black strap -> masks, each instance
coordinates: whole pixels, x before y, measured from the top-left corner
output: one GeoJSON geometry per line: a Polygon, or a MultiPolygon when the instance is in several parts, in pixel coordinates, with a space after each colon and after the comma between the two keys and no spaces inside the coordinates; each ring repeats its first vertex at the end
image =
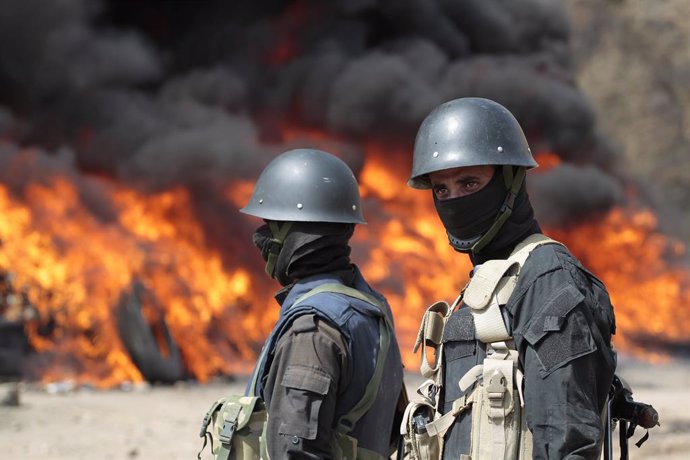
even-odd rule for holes
{"type": "Polygon", "coordinates": [[[211,452],[213,453],[213,440],[212,436],[210,432],[206,431],[204,434],[204,441],[202,447],[198,453],[197,456],[198,460],[201,460],[201,455],[205,448],[208,442],[209,443],[210,443],[211,452]]]}
{"type": "Polygon", "coordinates": [[[493,239],[503,225],[511,215],[514,203],[518,193],[524,181],[526,174],[526,168],[522,167],[518,168],[517,172],[513,177],[512,170],[512,166],[505,165],[503,171],[506,182],[506,186],[509,187],[508,193],[493,223],[484,235],[472,245],[471,249],[472,253],[477,254],[493,239]],[[512,179],[511,184],[508,184],[508,179],[512,179]]]}
{"type": "Polygon", "coordinates": [[[270,250],[267,259],[265,270],[268,275],[272,278],[274,278],[274,273],[279,254],[286,237],[293,223],[289,221],[281,224],[276,221],[269,221],[269,227],[272,234],[270,250]]]}

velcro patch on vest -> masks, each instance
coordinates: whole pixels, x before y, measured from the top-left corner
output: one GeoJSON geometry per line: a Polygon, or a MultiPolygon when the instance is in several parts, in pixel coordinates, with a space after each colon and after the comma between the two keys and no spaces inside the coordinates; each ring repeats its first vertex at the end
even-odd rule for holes
{"type": "Polygon", "coordinates": [[[579,357],[592,352],[596,347],[587,319],[583,313],[575,308],[584,300],[584,296],[574,286],[568,285],[558,291],[547,303],[544,308],[531,320],[524,338],[534,347],[542,368],[539,373],[544,377],[556,369],[579,357]]]}
{"type": "Polygon", "coordinates": [[[545,316],[543,330],[544,332],[559,331],[561,330],[565,321],[565,318],[560,316],[545,316]]]}
{"type": "Polygon", "coordinates": [[[561,290],[557,291],[553,297],[547,301],[542,311],[536,314],[527,326],[527,332],[524,337],[531,343],[535,344],[549,332],[560,331],[563,327],[566,315],[584,299],[584,295],[571,285],[566,285],[561,290]]]}
{"type": "Polygon", "coordinates": [[[476,347],[474,318],[470,313],[469,309],[461,309],[451,315],[446,324],[443,337],[445,360],[450,361],[475,354],[476,347]]]}
{"type": "Polygon", "coordinates": [[[448,320],[445,327],[443,337],[443,342],[456,341],[475,341],[475,332],[474,319],[468,310],[460,309],[451,315],[448,320]]]}
{"type": "Polygon", "coordinates": [[[469,307],[476,310],[485,308],[489,303],[492,296],[497,289],[499,282],[512,266],[515,262],[508,260],[490,260],[475,268],[475,271],[465,292],[463,300],[469,307]]]}

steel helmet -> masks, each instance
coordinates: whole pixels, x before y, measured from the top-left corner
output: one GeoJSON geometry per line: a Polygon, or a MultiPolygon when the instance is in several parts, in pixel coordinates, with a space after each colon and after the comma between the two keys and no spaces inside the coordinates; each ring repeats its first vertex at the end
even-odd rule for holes
{"type": "Polygon", "coordinates": [[[508,165],[532,168],[537,166],[520,125],[512,114],[503,106],[491,100],[480,98],[460,98],[442,104],[433,110],[423,121],[418,131],[414,147],[412,172],[407,184],[416,189],[430,189],[430,183],[427,175],[432,172],[459,167],[485,165],[508,165]]]}
{"type": "Polygon", "coordinates": [[[259,176],[249,203],[240,212],[273,221],[349,223],[365,223],[361,210],[361,203],[358,184],[353,173],[345,162],[333,155],[316,149],[296,149],[282,153],[271,161],[259,176]]]}

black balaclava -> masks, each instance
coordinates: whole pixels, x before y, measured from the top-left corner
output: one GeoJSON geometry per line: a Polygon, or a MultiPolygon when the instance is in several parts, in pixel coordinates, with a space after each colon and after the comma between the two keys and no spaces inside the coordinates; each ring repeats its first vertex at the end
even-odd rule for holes
{"type": "Polygon", "coordinates": [[[351,250],[348,242],[354,231],[354,224],[311,222],[291,222],[287,235],[282,238],[282,245],[276,244],[274,232],[270,228],[271,223],[276,228],[281,229],[289,223],[281,222],[270,222],[259,227],[253,236],[253,243],[261,252],[262,257],[267,263],[267,273],[285,287],[302,278],[321,273],[334,273],[342,278],[346,284],[351,284],[353,273],[351,262],[349,257],[351,250]],[[278,255],[272,267],[268,266],[271,252],[278,255]]]}
{"type": "Polygon", "coordinates": [[[502,167],[497,167],[493,177],[483,189],[470,195],[446,200],[438,200],[434,193],[434,202],[439,216],[447,231],[450,243],[457,251],[469,253],[473,263],[477,264],[491,259],[506,258],[517,243],[531,234],[541,232],[540,228],[535,219],[525,186],[522,183],[516,194],[509,217],[498,229],[497,233],[478,251],[472,250],[475,244],[493,225],[497,216],[505,204],[510,191],[507,187],[502,167]]]}

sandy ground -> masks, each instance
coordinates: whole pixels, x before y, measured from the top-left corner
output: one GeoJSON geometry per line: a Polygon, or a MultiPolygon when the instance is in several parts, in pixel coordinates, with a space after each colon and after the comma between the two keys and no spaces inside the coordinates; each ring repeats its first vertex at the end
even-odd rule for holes
{"type": "MultiPolygon", "coordinates": [[[[202,385],[188,383],[162,387],[143,386],[119,390],[101,391],[85,389],[71,389],[67,386],[38,387],[31,385],[23,385],[18,406],[0,405],[0,458],[5,459],[159,459],[195,459],[202,443],[198,435],[201,420],[211,402],[224,394],[243,387],[245,379],[239,379],[234,383],[217,383],[202,385]]],[[[619,367],[619,374],[633,386],[635,400],[651,403],[660,412],[661,426],[651,431],[650,439],[639,449],[631,444],[631,459],[652,459],[677,460],[690,458],[690,363],[670,365],[653,365],[629,362],[619,367]]],[[[411,388],[419,380],[419,376],[411,374],[406,377],[411,388]]],[[[0,387],[0,399],[4,398],[9,387],[5,384],[0,387]]],[[[638,429],[632,441],[640,438],[644,431],[638,429]]],[[[203,459],[212,458],[207,447],[203,459]]]]}

